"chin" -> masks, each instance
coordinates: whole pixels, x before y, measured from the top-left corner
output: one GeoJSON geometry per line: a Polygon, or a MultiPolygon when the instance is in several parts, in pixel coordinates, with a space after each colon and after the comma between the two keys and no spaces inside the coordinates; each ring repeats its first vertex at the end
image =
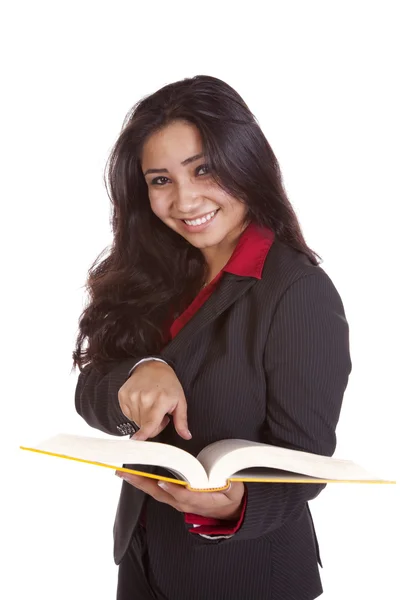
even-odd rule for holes
{"type": "Polygon", "coordinates": [[[217,246],[223,241],[224,237],[222,236],[213,236],[213,238],[206,240],[200,240],[192,239],[189,237],[186,238],[189,243],[193,246],[201,250],[217,246]]]}

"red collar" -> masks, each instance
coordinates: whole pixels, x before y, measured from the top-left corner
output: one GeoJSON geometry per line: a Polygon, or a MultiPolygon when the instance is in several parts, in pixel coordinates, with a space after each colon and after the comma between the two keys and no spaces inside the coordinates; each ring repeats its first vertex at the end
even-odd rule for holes
{"type": "Polygon", "coordinates": [[[231,257],[228,262],[222,270],[236,275],[261,279],[263,267],[268,253],[271,247],[275,237],[274,232],[267,228],[262,228],[251,222],[242,234],[231,257]]]}
{"type": "Polygon", "coordinates": [[[190,305],[172,324],[170,328],[170,339],[174,338],[177,334],[199,309],[212,294],[224,272],[228,272],[236,275],[261,279],[263,267],[268,253],[274,240],[274,232],[266,228],[261,228],[251,223],[242,234],[229,261],[209,285],[202,289],[190,305]]]}

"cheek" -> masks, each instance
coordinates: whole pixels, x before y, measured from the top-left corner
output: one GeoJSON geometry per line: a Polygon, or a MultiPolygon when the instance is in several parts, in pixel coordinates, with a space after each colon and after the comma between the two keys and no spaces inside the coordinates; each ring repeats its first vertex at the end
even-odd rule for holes
{"type": "Polygon", "coordinates": [[[242,221],[245,217],[247,213],[247,207],[236,199],[225,200],[223,206],[225,214],[229,219],[236,221],[242,221]]]}
{"type": "Polygon", "coordinates": [[[159,198],[149,195],[149,197],[150,205],[151,209],[155,215],[162,219],[165,219],[168,215],[168,205],[165,199],[159,198]]]}
{"type": "Polygon", "coordinates": [[[240,220],[242,221],[246,219],[248,212],[248,207],[242,204],[240,202],[237,209],[237,213],[238,215],[240,220]]]}
{"type": "Polygon", "coordinates": [[[242,214],[246,211],[246,206],[239,201],[239,200],[220,189],[219,193],[214,196],[216,202],[224,211],[227,214],[238,216],[242,214]]]}

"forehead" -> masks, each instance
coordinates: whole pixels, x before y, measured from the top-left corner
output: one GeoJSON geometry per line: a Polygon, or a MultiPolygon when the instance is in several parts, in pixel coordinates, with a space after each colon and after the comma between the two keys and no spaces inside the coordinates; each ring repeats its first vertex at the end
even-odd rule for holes
{"type": "MultiPolygon", "coordinates": [[[[160,130],[150,135],[143,146],[142,157],[142,168],[152,167],[151,162],[163,160],[175,160],[179,163],[189,156],[202,152],[202,141],[200,133],[196,126],[190,123],[183,121],[176,121],[164,127],[160,130]]],[[[160,164],[155,166],[162,167],[166,165],[160,164]]]]}

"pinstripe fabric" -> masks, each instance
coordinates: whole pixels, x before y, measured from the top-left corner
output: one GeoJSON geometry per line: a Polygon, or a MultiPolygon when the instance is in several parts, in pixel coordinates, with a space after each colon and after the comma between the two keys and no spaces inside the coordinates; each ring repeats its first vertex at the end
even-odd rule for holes
{"type": "MultiPolygon", "coordinates": [[[[275,240],[265,263],[261,280],[225,273],[216,291],[159,355],[173,366],[186,394],[192,441],[182,440],[169,426],[157,440],[173,444],[195,455],[205,446],[219,439],[243,438],[332,456],[336,445],[335,431],[351,367],[348,328],[341,299],[331,280],[320,266],[312,266],[306,257],[275,240]]],[[[150,562],[157,586],[168,600],[221,600],[225,599],[311,600],[321,594],[322,588],[317,563],[319,552],[307,503],[321,492],[325,485],[311,484],[265,484],[249,483],[246,513],[241,529],[230,539],[211,540],[190,534],[181,514],[169,507],[149,499],[147,506],[147,539],[150,562]]],[[[118,406],[117,393],[135,362],[142,357],[133,357],[121,363],[104,376],[89,367],[79,377],[76,395],[76,408],[89,424],[109,433],[117,434],[116,426],[125,419],[118,406]]],[[[132,539],[143,500],[143,493],[123,482],[114,530],[116,563],[120,563],[132,539]]]]}

